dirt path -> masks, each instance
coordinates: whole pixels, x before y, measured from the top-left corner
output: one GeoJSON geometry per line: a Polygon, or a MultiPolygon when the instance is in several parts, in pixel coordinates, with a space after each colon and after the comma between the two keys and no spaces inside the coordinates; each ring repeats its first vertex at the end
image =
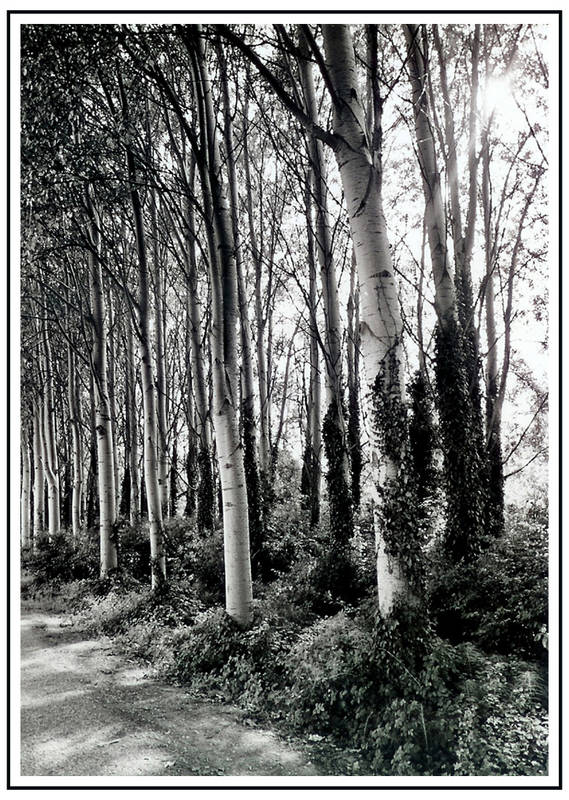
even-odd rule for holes
{"type": "Polygon", "coordinates": [[[308,758],[270,731],[244,724],[237,709],[196,701],[180,688],[164,685],[146,677],[140,667],[112,653],[109,639],[86,640],[81,632],[69,626],[67,618],[34,611],[23,611],[22,616],[21,649],[21,775],[88,775],[155,776],[276,775],[291,776],[320,774],[308,758]]]}

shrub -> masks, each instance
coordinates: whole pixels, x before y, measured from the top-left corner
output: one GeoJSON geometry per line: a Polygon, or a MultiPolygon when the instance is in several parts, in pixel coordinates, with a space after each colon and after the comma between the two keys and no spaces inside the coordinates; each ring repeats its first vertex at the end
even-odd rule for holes
{"type": "Polygon", "coordinates": [[[87,531],[75,542],[68,531],[63,531],[50,538],[45,537],[36,543],[36,548],[27,561],[27,567],[34,577],[35,586],[39,586],[52,582],[59,584],[71,581],[95,577],[99,570],[98,541],[95,531],[87,531]]]}
{"type": "Polygon", "coordinates": [[[476,643],[488,652],[507,654],[511,653],[527,658],[545,658],[547,643],[548,553],[547,524],[539,510],[530,507],[523,516],[518,512],[510,513],[509,530],[471,564],[460,564],[449,571],[439,568],[438,576],[432,587],[431,601],[439,632],[454,641],[467,639],[476,643]]]}

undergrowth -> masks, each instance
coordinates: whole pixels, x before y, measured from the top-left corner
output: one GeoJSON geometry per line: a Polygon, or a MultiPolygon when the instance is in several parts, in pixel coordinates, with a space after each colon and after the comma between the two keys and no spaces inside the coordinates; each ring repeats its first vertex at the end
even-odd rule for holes
{"type": "Polygon", "coordinates": [[[74,612],[77,623],[93,635],[112,635],[120,649],[140,659],[159,675],[197,695],[239,705],[247,715],[292,733],[334,745],[343,758],[326,757],[330,774],[419,775],[541,775],[547,773],[547,696],[543,607],[547,574],[542,571],[544,525],[533,525],[531,535],[521,519],[511,519],[511,532],[477,560],[478,582],[469,581],[471,596],[463,591],[461,603],[452,604],[453,593],[444,594],[444,581],[437,577],[437,550],[429,555],[433,579],[421,608],[397,607],[388,621],[378,618],[373,580],[373,546],[361,545],[347,601],[322,591],[326,527],[311,529],[301,515],[294,530],[287,528],[286,514],[276,506],[269,529],[279,541],[266,543],[266,553],[273,553],[269,580],[256,583],[253,624],[244,632],[223,611],[223,550],[220,530],[202,536],[186,519],[170,521],[166,530],[169,587],[158,594],[151,591],[144,547],[146,532],[142,529],[122,529],[119,544],[127,569],[103,580],[97,579],[92,532],[76,543],[56,541],[42,546],[27,565],[35,579],[26,590],[26,597],[59,597],[66,610],[74,612]],[[462,616],[461,639],[447,635],[448,611],[462,616]],[[494,607],[489,596],[483,605],[481,595],[495,592],[502,587],[494,607]],[[523,547],[523,537],[534,536],[531,555],[523,547]],[[288,565],[278,554],[292,554],[288,565]],[[517,613],[523,601],[525,616],[517,613]]]}

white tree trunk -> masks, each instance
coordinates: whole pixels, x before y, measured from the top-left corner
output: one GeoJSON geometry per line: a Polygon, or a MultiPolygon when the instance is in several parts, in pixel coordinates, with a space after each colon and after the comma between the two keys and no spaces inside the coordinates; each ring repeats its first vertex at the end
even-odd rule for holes
{"type": "MultiPolygon", "coordinates": [[[[245,175],[245,182],[247,201],[247,213],[251,253],[255,272],[255,313],[257,333],[256,346],[259,401],[260,428],[259,433],[259,464],[261,472],[266,476],[270,473],[272,462],[270,440],[270,406],[266,348],[264,339],[265,323],[263,312],[263,301],[262,280],[263,270],[255,230],[253,207],[253,194],[248,139],[248,124],[244,121],[243,136],[243,160],[245,175]]],[[[248,97],[245,103],[243,114],[246,121],[248,114],[248,97]]]]}
{"type": "Polygon", "coordinates": [[[156,378],[158,441],[158,478],[163,516],[168,516],[168,479],[169,463],[167,443],[167,404],[165,332],[164,323],[164,298],[163,271],[161,266],[158,242],[158,232],[156,198],[155,193],[151,191],[150,202],[150,212],[152,236],[152,260],[154,275],[154,305],[156,368],[156,378]]]}
{"type": "MultiPolygon", "coordinates": [[[[148,511],[151,560],[151,584],[153,589],[158,589],[166,582],[166,560],[164,546],[164,538],[162,508],[158,469],[158,426],[157,403],[152,364],[150,321],[149,275],[143,213],[137,186],[137,175],[136,164],[133,152],[127,140],[125,145],[127,162],[130,196],[134,219],[138,264],[139,297],[138,302],[139,328],[139,342],[141,361],[141,373],[144,425],[144,474],[148,511]]],[[[119,88],[124,119],[129,120],[127,98],[122,80],[119,72],[119,88]]]]}
{"type": "Polygon", "coordinates": [[[31,542],[31,465],[29,446],[25,429],[22,425],[21,438],[21,457],[22,461],[20,510],[21,528],[21,546],[23,550],[30,550],[31,542]]]}
{"type": "Polygon", "coordinates": [[[41,402],[34,404],[33,425],[33,446],[34,468],[34,486],[33,490],[34,498],[34,517],[33,526],[32,549],[41,538],[43,534],[45,526],[45,501],[44,497],[45,483],[45,477],[43,459],[43,448],[42,419],[41,402]]]}
{"type": "Polygon", "coordinates": [[[136,407],[135,354],[134,340],[132,328],[132,319],[128,313],[126,318],[127,332],[126,388],[126,406],[125,413],[126,421],[127,457],[130,479],[130,505],[129,512],[130,524],[135,527],[140,521],[140,504],[138,464],[138,417],[136,407]]]}
{"type": "Polygon", "coordinates": [[[68,345],[68,405],[72,439],[72,504],[71,517],[73,537],[77,539],[81,526],[81,510],[83,486],[83,464],[81,430],[81,415],[80,398],[77,385],[76,364],[76,357],[71,345],[68,345]]]}
{"type": "MultiPolygon", "coordinates": [[[[344,189],[357,265],[360,289],[361,358],[363,374],[362,404],[371,417],[370,401],[376,379],[381,372],[385,373],[385,390],[403,399],[402,351],[401,347],[402,327],[398,297],[382,205],[380,176],[374,173],[372,156],[369,149],[364,109],[358,97],[358,84],[353,46],[348,25],[323,25],[327,65],[335,91],[339,99],[334,112],[334,132],[337,138],[336,156],[344,189]]],[[[397,559],[387,551],[384,535],[375,516],[375,525],[379,609],[386,616],[392,609],[396,596],[407,592],[407,585],[397,559]]],[[[387,481],[398,479],[398,464],[383,454],[373,426],[371,424],[369,453],[371,480],[362,488],[377,510],[380,500],[376,487],[387,481]]]]}
{"type": "Polygon", "coordinates": [[[311,475],[311,525],[317,525],[320,517],[320,506],[322,463],[321,373],[320,366],[318,338],[316,269],[312,220],[312,206],[310,194],[311,177],[307,174],[306,181],[306,193],[305,200],[307,224],[309,279],[310,346],[310,390],[309,394],[310,402],[309,416],[310,436],[312,452],[311,475]]]}
{"type": "Polygon", "coordinates": [[[212,291],[212,334],[214,421],[223,507],[226,604],[227,613],[243,626],[249,625],[252,618],[252,587],[247,495],[242,447],[240,442],[238,424],[239,372],[237,361],[237,340],[239,327],[239,311],[237,293],[237,281],[231,213],[222,182],[221,165],[210,84],[201,29],[197,25],[197,34],[190,43],[194,81],[202,127],[207,139],[209,158],[208,169],[200,168],[205,205],[210,211],[214,227],[207,229],[212,291]]]}
{"type": "Polygon", "coordinates": [[[99,500],[100,560],[100,574],[103,578],[112,570],[117,568],[117,550],[114,533],[116,518],[116,499],[112,423],[107,381],[107,325],[101,265],[97,255],[99,251],[99,228],[100,222],[88,187],[86,197],[90,220],[90,234],[94,252],[90,253],[91,300],[93,323],[93,347],[91,357],[94,391],[99,500]]]}
{"type": "Polygon", "coordinates": [[[55,423],[55,413],[53,393],[52,365],[51,348],[46,327],[43,332],[44,355],[44,398],[43,411],[44,455],[44,466],[48,487],[48,528],[50,538],[56,536],[60,529],[60,501],[59,466],[56,442],[55,423]]]}

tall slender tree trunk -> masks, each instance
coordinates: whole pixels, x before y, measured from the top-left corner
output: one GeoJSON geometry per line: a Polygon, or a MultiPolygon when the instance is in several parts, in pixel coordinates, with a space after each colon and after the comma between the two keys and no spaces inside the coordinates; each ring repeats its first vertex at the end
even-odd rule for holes
{"type": "Polygon", "coordinates": [[[425,202],[425,215],[435,288],[435,306],[440,326],[446,328],[451,320],[456,320],[456,297],[446,241],[446,227],[444,207],[442,198],[440,174],[437,165],[433,130],[430,122],[428,96],[425,85],[427,67],[418,40],[419,28],[414,25],[405,25],[404,28],[409,50],[408,66],[413,96],[415,129],[419,162],[421,170],[425,202]]]}
{"type": "Polygon", "coordinates": [[[126,336],[127,340],[125,408],[125,466],[128,466],[129,476],[129,516],[131,526],[136,526],[140,521],[140,494],[139,490],[140,482],[138,463],[138,416],[136,412],[136,390],[135,349],[131,315],[126,314],[126,336]]]}
{"type": "MultiPolygon", "coordinates": [[[[326,369],[326,412],[323,425],[323,441],[328,464],[327,478],[330,512],[330,525],[332,541],[333,557],[340,562],[347,557],[348,544],[353,532],[350,484],[348,477],[349,468],[343,398],[342,351],[342,336],[336,272],[332,250],[331,229],[328,210],[328,192],[326,181],[323,145],[315,136],[308,139],[310,161],[312,166],[314,203],[316,211],[316,246],[320,268],[324,316],[325,336],[324,360],[326,369]]],[[[307,114],[314,123],[317,119],[317,107],[309,45],[301,29],[300,42],[304,57],[300,62],[301,78],[307,114]]],[[[345,582],[342,566],[338,564],[336,592],[345,582]]]]}
{"type": "MultiPolygon", "coordinates": [[[[238,186],[233,137],[233,127],[227,77],[227,66],[223,46],[218,39],[216,48],[220,66],[220,77],[223,97],[224,117],[224,131],[230,199],[239,310],[241,353],[241,421],[243,432],[244,462],[247,486],[249,525],[253,564],[257,569],[260,565],[260,559],[263,542],[263,529],[261,491],[257,457],[257,448],[255,424],[255,396],[253,370],[251,335],[244,270],[243,253],[240,231],[238,186]]],[[[243,117],[243,125],[248,126],[248,120],[243,117]]]]}
{"type": "Polygon", "coordinates": [[[248,96],[246,96],[243,112],[243,131],[242,135],[243,161],[245,176],[247,214],[251,254],[255,272],[255,317],[257,333],[256,346],[259,398],[260,429],[259,434],[259,466],[265,482],[269,481],[272,461],[271,454],[270,431],[269,389],[267,368],[265,338],[265,321],[263,313],[263,295],[262,280],[263,272],[261,256],[257,243],[254,220],[254,211],[248,135],[248,96]]]}
{"type": "Polygon", "coordinates": [[[56,441],[52,367],[52,357],[51,346],[46,325],[43,329],[43,356],[44,394],[43,413],[44,451],[45,455],[44,466],[48,487],[48,516],[49,536],[54,538],[60,531],[60,498],[59,465],[56,441]]]}
{"type": "Polygon", "coordinates": [[[31,462],[27,432],[26,427],[22,425],[21,434],[21,485],[20,508],[21,538],[21,546],[24,551],[30,551],[32,539],[31,524],[31,462]]]}
{"type": "Polygon", "coordinates": [[[167,402],[165,328],[164,289],[164,275],[160,260],[158,236],[157,211],[156,193],[152,190],[150,194],[150,213],[152,237],[152,260],[154,275],[154,317],[156,356],[156,382],[158,433],[158,476],[163,516],[168,516],[168,475],[169,465],[167,439],[167,402]]]}
{"type": "Polygon", "coordinates": [[[468,166],[469,174],[468,205],[465,231],[463,229],[462,214],[460,200],[459,177],[453,108],[449,89],[445,55],[439,33],[439,26],[433,25],[433,36],[439,62],[442,95],[444,104],[445,128],[445,136],[448,149],[447,166],[451,215],[451,231],[454,248],[455,278],[458,306],[458,314],[465,338],[466,358],[466,366],[471,396],[475,413],[480,416],[480,392],[478,362],[478,334],[475,326],[472,290],[471,262],[474,239],[478,194],[477,178],[478,170],[477,144],[476,139],[477,133],[479,69],[479,49],[480,25],[474,27],[472,50],[471,96],[469,115],[468,166]]]}
{"type": "MultiPolygon", "coordinates": [[[[473,363],[471,349],[461,327],[446,240],[445,216],[433,132],[431,128],[429,102],[425,84],[428,67],[419,39],[419,27],[405,24],[404,29],[408,45],[408,65],[413,102],[418,159],[422,175],[425,200],[425,215],[435,289],[435,307],[438,318],[436,337],[436,363],[438,406],[445,463],[447,512],[446,551],[451,560],[456,563],[476,555],[485,539],[484,516],[487,497],[487,483],[484,466],[482,422],[472,385],[476,367],[473,363]]],[[[465,264],[460,256],[461,270],[465,264]]]]}
{"type": "Polygon", "coordinates": [[[107,357],[107,325],[101,264],[98,257],[100,220],[92,196],[91,189],[87,186],[85,194],[89,217],[89,228],[92,250],[89,255],[91,283],[91,297],[93,328],[93,347],[91,356],[94,390],[95,414],[95,426],[97,446],[97,462],[99,501],[100,558],[100,574],[103,578],[118,567],[115,526],[116,520],[116,499],[112,423],[108,386],[107,357]]]}
{"type": "MultiPolygon", "coordinates": [[[[158,419],[156,393],[153,373],[151,348],[149,274],[144,226],[143,212],[137,187],[137,177],[134,154],[130,146],[125,144],[131,205],[134,217],[138,267],[139,293],[138,297],[139,337],[144,425],[144,478],[148,511],[151,564],[151,584],[153,590],[159,590],[166,582],[166,559],[165,555],[162,507],[162,498],[159,481],[158,448],[158,419]]],[[[128,111],[126,94],[119,72],[119,85],[123,115],[126,125],[131,128],[128,111]]]]}
{"type": "Polygon", "coordinates": [[[360,500],[360,482],[362,466],[362,459],[360,433],[359,373],[359,357],[360,349],[359,326],[359,289],[357,285],[357,267],[355,253],[352,251],[352,261],[350,277],[350,291],[347,310],[348,323],[347,338],[348,395],[349,413],[347,433],[350,457],[351,475],[351,491],[354,507],[358,508],[360,500]]]}
{"type": "Polygon", "coordinates": [[[186,367],[186,401],[185,405],[188,442],[185,464],[187,484],[186,495],[186,502],[184,510],[184,516],[191,517],[196,509],[197,489],[197,464],[198,442],[195,421],[195,410],[193,394],[193,380],[191,358],[191,325],[188,313],[186,323],[186,343],[185,347],[186,367]]]}
{"type": "Polygon", "coordinates": [[[90,403],[89,414],[90,426],[89,449],[89,464],[87,481],[86,516],[86,524],[89,529],[95,526],[98,504],[98,462],[96,422],[95,379],[94,380],[93,368],[89,373],[90,393],[89,391],[90,403]]]}
{"type": "Polygon", "coordinates": [[[207,229],[212,291],[212,348],[213,364],[214,422],[223,507],[226,607],[227,613],[243,626],[249,625],[252,618],[252,590],[247,493],[242,447],[239,438],[238,420],[239,372],[237,361],[237,334],[239,319],[235,250],[230,210],[222,182],[220,157],[206,56],[200,25],[190,32],[186,28],[185,39],[191,57],[204,149],[208,154],[208,163],[199,164],[206,208],[210,210],[213,226],[207,229]]]}
{"type": "MultiPolygon", "coordinates": [[[[373,419],[373,399],[378,393],[396,403],[403,402],[402,345],[402,324],[381,196],[381,177],[374,168],[367,135],[364,110],[358,96],[359,88],[352,39],[347,25],[323,25],[323,32],[327,65],[336,97],[334,108],[335,155],[339,168],[347,205],[360,286],[360,317],[363,384],[362,401],[370,410],[367,418],[373,419]]],[[[397,448],[388,448],[378,427],[372,423],[369,430],[371,479],[364,488],[373,506],[376,543],[379,609],[384,616],[390,613],[398,595],[408,598],[409,588],[401,559],[401,543],[393,541],[381,518],[382,500],[376,487],[394,484],[401,480],[401,466],[404,455],[404,442],[397,448]]]]}
{"type": "Polygon", "coordinates": [[[310,323],[309,345],[310,355],[310,377],[308,415],[308,439],[310,451],[309,457],[310,465],[309,487],[310,495],[310,519],[312,528],[318,524],[320,517],[321,476],[322,472],[321,457],[322,442],[321,397],[321,377],[319,355],[317,312],[317,289],[312,210],[311,187],[312,182],[311,173],[307,173],[305,184],[305,211],[307,223],[307,244],[309,275],[309,295],[308,299],[310,323]]]}
{"type": "Polygon", "coordinates": [[[40,541],[43,535],[45,527],[45,516],[44,497],[45,477],[43,457],[43,449],[42,418],[41,401],[34,402],[33,425],[33,448],[34,470],[34,485],[33,489],[34,499],[34,516],[33,525],[32,548],[40,541]]]}
{"type": "Polygon", "coordinates": [[[118,509],[120,504],[120,491],[118,445],[117,416],[116,409],[116,371],[115,364],[116,342],[116,319],[112,291],[107,291],[106,307],[108,314],[107,357],[107,365],[109,408],[111,419],[111,423],[113,447],[113,468],[115,479],[115,508],[118,509]]]}
{"type": "MultiPolygon", "coordinates": [[[[209,531],[213,529],[215,500],[212,461],[212,448],[210,428],[210,407],[208,391],[205,378],[206,368],[201,315],[195,240],[196,234],[195,215],[190,197],[186,205],[186,216],[188,224],[188,232],[185,251],[188,280],[187,285],[187,313],[190,329],[191,357],[191,371],[195,396],[196,416],[198,445],[197,462],[199,474],[199,482],[197,490],[197,520],[199,529],[209,531]]],[[[190,191],[194,191],[195,165],[192,160],[189,183],[190,191]]]]}
{"type": "Polygon", "coordinates": [[[68,344],[68,402],[69,416],[72,438],[72,488],[71,511],[71,524],[74,539],[78,537],[81,527],[81,512],[83,488],[83,460],[81,430],[81,409],[76,370],[76,357],[72,347],[68,344]]]}

